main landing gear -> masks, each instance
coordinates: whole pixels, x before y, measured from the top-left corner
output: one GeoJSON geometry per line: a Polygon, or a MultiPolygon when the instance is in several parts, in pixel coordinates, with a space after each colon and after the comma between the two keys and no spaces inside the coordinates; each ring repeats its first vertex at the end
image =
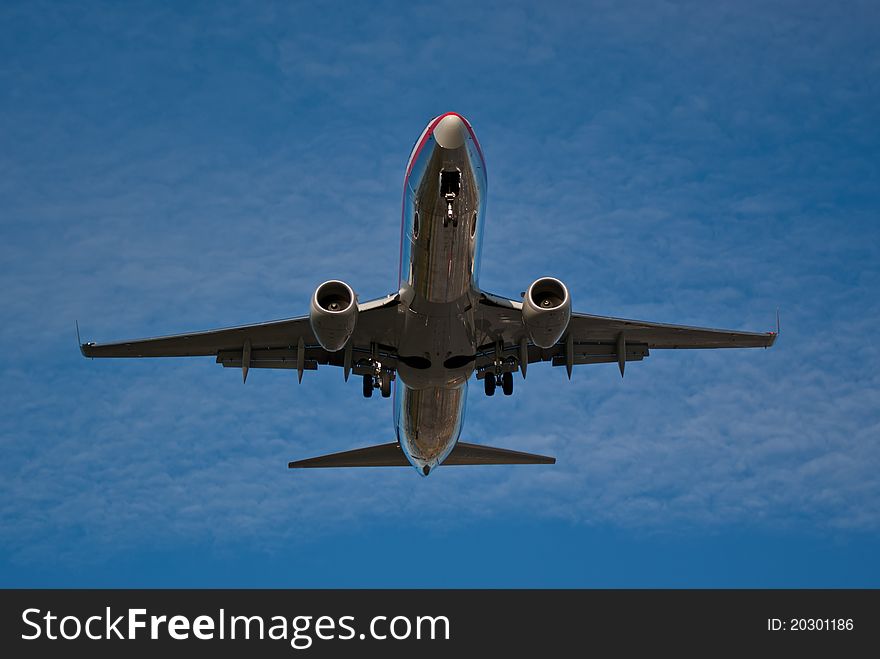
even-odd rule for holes
{"type": "Polygon", "coordinates": [[[372,397],[373,389],[378,388],[383,398],[388,398],[391,394],[391,383],[392,377],[390,372],[383,371],[377,374],[365,374],[363,377],[363,395],[366,399],[372,397]]]}
{"type": "Polygon", "coordinates": [[[510,396],[513,392],[513,372],[520,369],[515,357],[512,356],[504,357],[504,345],[499,339],[495,344],[495,353],[492,365],[485,368],[482,374],[484,381],[484,391],[487,396],[493,396],[497,386],[501,386],[505,396],[510,396]]]}
{"type": "Polygon", "coordinates": [[[383,398],[389,398],[391,395],[391,383],[394,378],[394,372],[384,367],[380,361],[379,347],[373,342],[370,347],[371,356],[358,361],[355,372],[363,375],[363,396],[366,398],[371,398],[373,393],[373,389],[379,389],[383,398]]]}
{"type": "Polygon", "coordinates": [[[484,391],[487,396],[493,396],[498,385],[500,385],[505,396],[510,396],[513,392],[513,375],[510,371],[499,374],[495,374],[487,372],[484,378],[484,391]]]}

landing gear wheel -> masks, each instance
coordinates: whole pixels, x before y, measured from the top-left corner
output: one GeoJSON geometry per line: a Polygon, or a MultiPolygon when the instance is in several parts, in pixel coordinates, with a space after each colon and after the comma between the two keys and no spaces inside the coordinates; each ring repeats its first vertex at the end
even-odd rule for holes
{"type": "Polygon", "coordinates": [[[493,396],[495,392],[496,387],[496,383],[494,374],[490,373],[486,373],[484,380],[485,394],[488,396],[493,396]]]}
{"type": "Polygon", "coordinates": [[[363,375],[363,396],[366,398],[371,398],[373,391],[373,384],[371,375],[363,375]]]}
{"type": "Polygon", "coordinates": [[[382,397],[386,398],[390,397],[391,393],[391,378],[389,373],[385,373],[380,376],[381,388],[380,388],[382,397]]]}
{"type": "Polygon", "coordinates": [[[512,372],[505,372],[502,376],[502,386],[503,392],[505,396],[510,396],[513,392],[513,377],[512,372]]]}

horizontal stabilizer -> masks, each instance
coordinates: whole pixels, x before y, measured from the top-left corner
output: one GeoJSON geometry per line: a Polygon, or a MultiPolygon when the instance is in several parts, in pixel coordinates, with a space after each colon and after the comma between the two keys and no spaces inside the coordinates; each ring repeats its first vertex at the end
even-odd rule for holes
{"type": "MultiPolygon", "coordinates": [[[[385,444],[357,449],[291,462],[288,468],[367,467],[400,466],[411,466],[397,442],[385,444]]],[[[443,463],[447,465],[531,464],[555,464],[556,458],[511,450],[459,442],[443,463]]]]}
{"type": "Polygon", "coordinates": [[[512,450],[459,442],[443,463],[445,465],[479,465],[502,464],[555,464],[556,458],[512,450]]]}
{"type": "Polygon", "coordinates": [[[290,462],[288,468],[357,467],[403,466],[411,466],[397,442],[385,444],[378,445],[330,454],[302,460],[290,462]]]}

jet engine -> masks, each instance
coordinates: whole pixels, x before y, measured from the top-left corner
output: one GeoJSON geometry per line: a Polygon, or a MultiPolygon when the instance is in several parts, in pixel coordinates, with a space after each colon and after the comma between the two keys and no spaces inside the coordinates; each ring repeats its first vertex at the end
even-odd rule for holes
{"type": "Polygon", "coordinates": [[[354,331],[358,313],[357,298],[351,287],[342,281],[332,280],[320,284],[311,299],[309,319],[312,330],[316,338],[322,347],[331,352],[335,352],[343,348],[354,331]]]}
{"type": "Polygon", "coordinates": [[[522,319],[532,343],[542,348],[552,347],[560,339],[567,329],[571,314],[571,303],[568,290],[564,284],[556,278],[545,277],[537,280],[531,284],[524,296],[522,310],[522,319]]]}

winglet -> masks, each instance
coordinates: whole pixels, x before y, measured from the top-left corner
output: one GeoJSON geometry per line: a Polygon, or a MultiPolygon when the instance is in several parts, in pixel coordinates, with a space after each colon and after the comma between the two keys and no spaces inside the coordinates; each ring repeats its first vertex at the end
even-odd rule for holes
{"type": "Polygon", "coordinates": [[[96,345],[92,342],[82,343],[80,336],[80,332],[78,324],[78,321],[75,321],[75,325],[77,338],[77,344],[80,351],[83,356],[88,358],[92,358],[92,356],[86,352],[87,348],[96,345]]]}
{"type": "Polygon", "coordinates": [[[83,344],[82,344],[80,336],[80,331],[78,325],[78,320],[75,320],[75,324],[77,341],[77,345],[81,353],[84,357],[87,356],[85,353],[83,344]]]}
{"type": "Polygon", "coordinates": [[[766,334],[770,337],[769,343],[765,346],[765,348],[773,346],[778,338],[780,334],[780,316],[779,309],[777,306],[776,313],[776,327],[775,331],[771,331],[766,334]]]}

